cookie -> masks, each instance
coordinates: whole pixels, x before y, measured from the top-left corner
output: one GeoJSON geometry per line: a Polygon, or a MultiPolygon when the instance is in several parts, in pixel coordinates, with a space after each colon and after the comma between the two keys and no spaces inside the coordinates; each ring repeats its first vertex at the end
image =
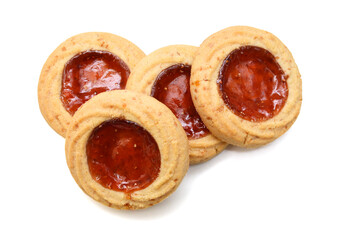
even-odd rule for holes
{"type": "Polygon", "coordinates": [[[128,82],[126,88],[127,89],[143,93],[152,96],[167,106],[174,113],[181,123],[189,140],[190,152],[190,163],[194,164],[206,161],[222,151],[228,145],[213,136],[206,127],[200,118],[192,102],[189,83],[191,72],[191,65],[195,55],[197,48],[192,46],[182,45],[174,45],[162,48],[155,51],[141,60],[131,74],[128,82]]]}
{"type": "Polygon", "coordinates": [[[66,137],[66,155],[68,166],[75,180],[84,192],[94,199],[110,207],[121,209],[137,209],[149,207],[167,198],[179,185],[187,171],[189,163],[188,144],[186,135],[178,120],[167,107],[153,98],[143,94],[126,90],[116,90],[97,95],[83,105],[73,116],[66,137]]]}
{"type": "Polygon", "coordinates": [[[102,92],[118,89],[124,89],[128,78],[138,61],[145,55],[137,46],[125,39],[109,33],[93,32],[79,34],[68,39],[55,49],[55,50],[49,57],[44,65],[40,76],[38,88],[38,96],[40,109],[43,116],[50,126],[59,134],[64,137],[68,126],[74,114],[81,105],[92,97],[102,92]]]}
{"type": "Polygon", "coordinates": [[[271,142],[287,131],[295,121],[300,111],[302,99],[302,85],[300,73],[291,53],[283,43],[271,33],[250,27],[242,26],[235,26],[220,31],[210,36],[202,43],[192,64],[191,88],[192,98],[197,110],[203,121],[210,131],[220,139],[229,143],[243,147],[257,147],[271,142]]]}

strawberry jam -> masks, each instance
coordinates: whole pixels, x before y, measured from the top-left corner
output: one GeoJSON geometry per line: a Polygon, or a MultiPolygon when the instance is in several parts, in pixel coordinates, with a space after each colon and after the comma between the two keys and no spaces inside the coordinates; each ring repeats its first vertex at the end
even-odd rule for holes
{"type": "Polygon", "coordinates": [[[88,140],[86,148],[87,157],[89,169],[92,178],[106,188],[117,191],[128,193],[143,189],[150,185],[157,177],[160,171],[161,159],[160,151],[156,142],[152,136],[143,128],[137,124],[128,120],[118,119],[113,119],[104,122],[94,129],[88,140]]]}
{"type": "Polygon", "coordinates": [[[197,139],[206,136],[209,132],[197,112],[193,104],[190,91],[190,78],[191,66],[182,64],[176,64],[165,69],[158,75],[152,88],[151,96],[155,98],[166,105],[174,114],[178,118],[182,125],[189,139],[197,139]]]}
{"type": "Polygon", "coordinates": [[[74,114],[81,105],[94,96],[102,92],[118,89],[124,89],[130,73],[128,66],[119,58],[108,51],[89,50],[80,53],[71,58],[65,65],[62,77],[61,100],[66,110],[72,115],[74,114]]]}
{"type": "Polygon", "coordinates": [[[268,51],[262,48],[254,46],[243,46],[232,51],[223,62],[219,74],[217,81],[221,95],[225,103],[235,114],[244,119],[257,122],[264,121],[273,117],[283,108],[288,96],[288,86],[286,82],[288,78],[278,63],[275,57],[268,51]]]}

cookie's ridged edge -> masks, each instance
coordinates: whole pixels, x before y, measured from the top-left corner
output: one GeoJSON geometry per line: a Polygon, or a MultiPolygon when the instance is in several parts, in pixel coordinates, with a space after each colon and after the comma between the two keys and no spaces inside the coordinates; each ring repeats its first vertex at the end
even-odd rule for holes
{"type": "Polygon", "coordinates": [[[189,155],[190,153],[190,165],[193,165],[205,162],[211,159],[223,151],[228,145],[228,143],[217,140],[214,136],[210,134],[210,135],[206,136],[207,138],[211,137],[211,141],[207,141],[203,138],[192,141],[189,141],[190,150],[189,155]],[[212,143],[210,145],[202,144],[202,146],[199,146],[200,144],[199,140],[201,140],[205,143],[207,142],[212,143]]]}
{"type": "MultiPolygon", "coordinates": [[[[186,45],[170,45],[156,50],[141,60],[137,65],[135,69],[131,74],[128,82],[126,88],[127,89],[150,95],[152,87],[156,78],[161,71],[173,65],[180,63],[190,65],[192,64],[197,48],[197,47],[186,45]]],[[[207,161],[219,153],[226,148],[228,144],[217,139],[211,134],[210,134],[200,139],[195,139],[189,140],[190,150],[190,164],[195,164],[207,161]]]]}
{"type": "Polygon", "coordinates": [[[65,137],[67,129],[72,117],[65,109],[60,99],[61,81],[63,71],[65,63],[75,55],[83,51],[90,50],[103,50],[111,52],[125,62],[132,72],[138,61],[146,55],[138,47],[131,42],[119,36],[110,33],[98,32],[88,32],[73,36],[62,43],[53,51],[46,61],[41,71],[38,86],[38,98],[40,110],[47,123],[61,136],[65,137]]]}
{"type": "Polygon", "coordinates": [[[236,26],[221,30],[207,38],[201,45],[199,49],[192,65],[191,88],[192,97],[198,111],[203,121],[213,134],[219,138],[232,144],[244,147],[257,147],[269,143],[286,132],[296,119],[299,113],[302,99],[301,82],[301,77],[292,55],[285,45],[276,37],[271,33],[251,27],[241,26],[236,26]],[[243,45],[252,45],[264,48],[268,50],[276,57],[278,62],[284,71],[289,77],[287,81],[289,90],[289,95],[284,107],[275,117],[263,122],[250,122],[239,117],[226,107],[218,91],[218,87],[216,83],[222,62],[231,51],[243,45]]]}
{"type": "Polygon", "coordinates": [[[138,93],[125,90],[117,90],[110,92],[102,93],[85,103],[82,108],[77,111],[73,118],[67,133],[65,146],[67,163],[74,178],[84,192],[98,201],[108,206],[120,209],[136,209],[145,208],[155,204],[163,200],[173,192],[179,185],[187,171],[189,163],[188,154],[188,143],[186,135],[179,122],[168,108],[164,105],[151,97],[138,93]],[[135,122],[144,127],[154,138],[158,144],[161,155],[161,169],[158,177],[151,185],[144,189],[132,193],[129,198],[125,193],[109,190],[103,187],[91,178],[88,168],[87,161],[85,154],[85,147],[89,136],[93,129],[103,121],[110,119],[116,117],[122,117],[135,122]]]}

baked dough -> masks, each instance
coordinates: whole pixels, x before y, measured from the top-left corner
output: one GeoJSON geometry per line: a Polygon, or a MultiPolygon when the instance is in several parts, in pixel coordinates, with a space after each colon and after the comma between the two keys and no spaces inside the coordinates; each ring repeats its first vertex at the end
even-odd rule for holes
{"type": "Polygon", "coordinates": [[[179,185],[187,171],[189,163],[188,147],[188,143],[186,135],[178,120],[168,108],[153,98],[139,93],[126,90],[116,90],[97,95],[88,101],[76,112],[71,121],[66,137],[66,156],[68,166],[75,180],[84,192],[94,199],[110,207],[122,209],[137,209],[149,207],[163,200],[171,194],[179,185]],[[102,123],[113,118],[125,119],[136,123],[141,126],[149,132],[155,140],[158,145],[161,156],[161,165],[158,177],[146,188],[128,194],[123,192],[111,190],[104,187],[92,178],[89,171],[86,152],[86,145],[93,130],[102,123]]]}
{"type": "Polygon", "coordinates": [[[49,57],[44,65],[40,76],[38,88],[38,96],[40,109],[43,116],[50,126],[59,134],[64,137],[68,126],[72,118],[71,114],[65,109],[61,100],[60,91],[61,93],[62,76],[65,64],[74,56],[82,52],[89,50],[98,50],[111,52],[122,60],[128,67],[132,71],[139,60],[146,55],[140,49],[129,41],[123,38],[110,33],[94,32],[89,32],[74,36],[68,39],[55,49],[55,50],[49,57]]]}
{"type": "Polygon", "coordinates": [[[197,110],[205,124],[214,135],[222,140],[232,144],[244,147],[257,147],[268,143],[279,137],[289,129],[296,119],[300,110],[302,99],[302,84],[300,74],[291,53],[281,41],[271,33],[251,27],[241,26],[237,26],[224,29],[210,36],[202,43],[192,64],[191,89],[192,97],[197,110]],[[288,95],[285,103],[280,112],[271,118],[263,121],[250,121],[238,116],[230,109],[226,105],[222,98],[217,84],[217,80],[224,60],[233,51],[243,46],[253,46],[262,48],[267,50],[273,55],[287,77],[288,95]]]}
{"type": "MultiPolygon", "coordinates": [[[[192,46],[184,45],[173,45],[158,49],[141,60],[131,74],[127,83],[126,89],[135,91],[150,95],[155,82],[159,74],[164,70],[170,67],[178,64],[191,65],[195,55],[197,48],[192,46]]],[[[209,132],[206,136],[195,139],[189,139],[190,155],[190,164],[197,164],[208,160],[226,148],[227,143],[221,141],[213,136],[209,132]]]]}

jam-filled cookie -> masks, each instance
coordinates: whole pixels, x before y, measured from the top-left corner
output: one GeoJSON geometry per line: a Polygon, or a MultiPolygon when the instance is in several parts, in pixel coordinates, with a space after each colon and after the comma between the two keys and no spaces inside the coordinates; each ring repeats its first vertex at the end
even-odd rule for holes
{"type": "Polygon", "coordinates": [[[64,137],[72,117],[77,110],[81,105],[92,97],[102,92],[118,89],[124,89],[130,73],[134,68],[138,61],[145,55],[137,46],[125,39],[109,33],[94,32],[78,34],[70,38],[61,44],[49,57],[44,65],[40,76],[38,90],[39,105],[42,114],[50,126],[59,134],[64,137]]]}
{"type": "Polygon", "coordinates": [[[237,26],[222,30],[208,37],[201,45],[194,60],[192,67],[191,88],[192,97],[197,110],[205,124],[214,135],[223,140],[235,145],[247,147],[256,147],[271,142],[286,132],[296,119],[300,110],[302,99],[302,86],[300,74],[291,53],[283,43],[271,33],[250,27],[237,26]]]}
{"type": "Polygon", "coordinates": [[[190,85],[191,65],[197,49],[196,47],[184,45],[174,45],[159,49],[142,59],[131,74],[126,89],[137,91],[151,96],[163,103],[172,111],[179,120],[184,129],[189,140],[190,152],[190,163],[193,164],[202,162],[211,158],[223,150],[228,145],[213,136],[205,126],[197,112],[193,104],[190,91],[190,85]]]}
{"type": "Polygon", "coordinates": [[[177,188],[187,171],[189,163],[188,144],[186,135],[178,120],[168,108],[153,98],[143,94],[126,90],[117,90],[99,94],[87,102],[74,114],[66,136],[66,156],[68,165],[73,177],[84,192],[96,200],[108,206],[121,209],[137,209],[149,207],[161,201],[167,197],[177,188]]]}

